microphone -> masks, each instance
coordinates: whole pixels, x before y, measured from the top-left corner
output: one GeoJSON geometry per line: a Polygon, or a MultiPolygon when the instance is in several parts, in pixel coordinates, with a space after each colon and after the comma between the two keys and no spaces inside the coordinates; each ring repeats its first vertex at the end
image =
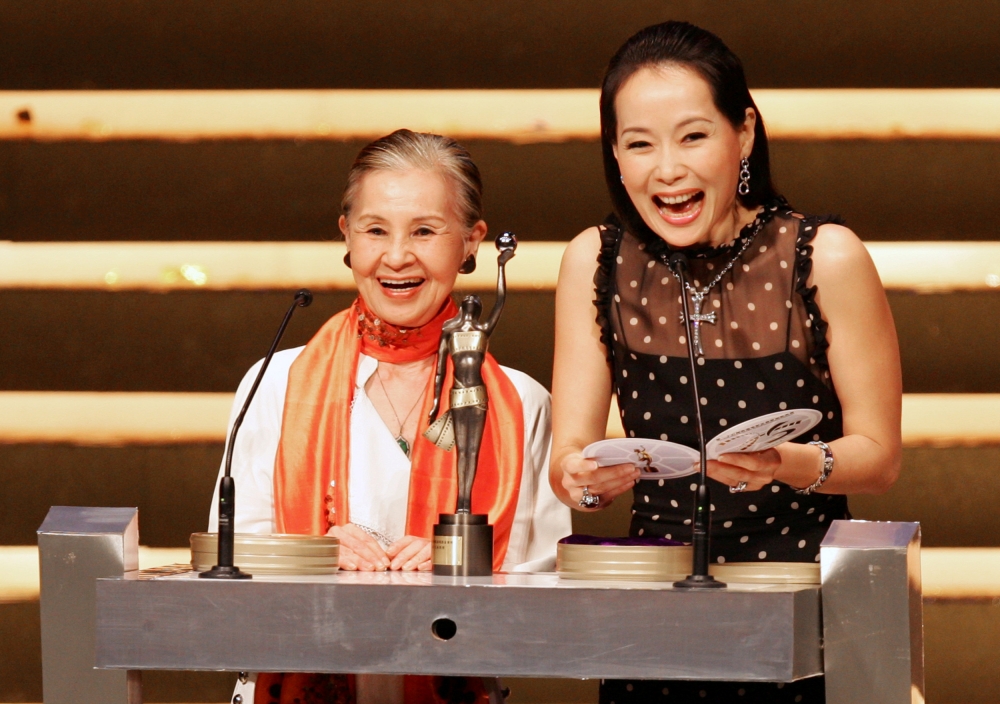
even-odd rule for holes
{"type": "Polygon", "coordinates": [[[222,579],[252,579],[252,574],[241,571],[239,567],[234,565],[234,554],[235,482],[231,475],[231,468],[236,436],[254,396],[291,318],[296,307],[307,307],[313,302],[313,294],[307,289],[302,288],[295,295],[294,302],[288,309],[238,416],[235,421],[228,440],[224,475],[220,480],[219,488],[217,562],[210,570],[200,573],[199,578],[222,579]]]}
{"type": "Polygon", "coordinates": [[[684,580],[674,583],[674,588],[687,589],[726,588],[726,584],[716,580],[708,572],[710,557],[711,504],[707,476],[706,446],[697,377],[697,370],[687,292],[688,286],[688,257],[682,252],[675,252],[670,256],[668,265],[680,281],[682,309],[686,332],[685,337],[691,372],[691,378],[700,455],[700,473],[696,496],[692,526],[693,566],[691,574],[684,580]]]}

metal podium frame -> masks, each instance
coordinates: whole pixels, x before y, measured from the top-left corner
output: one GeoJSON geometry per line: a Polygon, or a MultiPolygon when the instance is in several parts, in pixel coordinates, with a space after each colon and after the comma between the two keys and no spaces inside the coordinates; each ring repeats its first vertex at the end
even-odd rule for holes
{"type": "Polygon", "coordinates": [[[491,577],[436,577],[428,573],[345,573],[308,577],[257,577],[250,581],[199,580],[194,572],[169,575],[137,571],[138,533],[136,509],[53,507],[39,531],[44,695],[45,704],[139,704],[142,699],[139,672],[148,669],[463,675],[472,676],[790,681],[826,673],[827,704],[923,702],[923,655],[918,524],[835,521],[821,547],[822,585],[731,585],[727,590],[675,591],[670,584],[564,580],[553,574],[496,574],[491,577]]]}

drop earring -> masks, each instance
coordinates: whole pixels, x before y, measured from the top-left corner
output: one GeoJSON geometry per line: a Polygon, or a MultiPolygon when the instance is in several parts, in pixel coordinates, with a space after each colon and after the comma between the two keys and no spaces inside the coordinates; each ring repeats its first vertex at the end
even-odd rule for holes
{"type": "Polygon", "coordinates": [[[469,274],[473,273],[476,269],[476,260],[475,256],[470,254],[466,260],[463,263],[459,269],[459,273],[464,274],[469,274]]]}
{"type": "Polygon", "coordinates": [[[348,268],[352,268],[350,251],[349,253],[348,251],[343,258],[344,265],[348,268]]]}
{"type": "Polygon", "coordinates": [[[748,158],[743,158],[740,163],[739,185],[737,191],[739,195],[744,196],[748,195],[750,192],[750,187],[749,182],[750,178],[749,163],[748,158]]]}

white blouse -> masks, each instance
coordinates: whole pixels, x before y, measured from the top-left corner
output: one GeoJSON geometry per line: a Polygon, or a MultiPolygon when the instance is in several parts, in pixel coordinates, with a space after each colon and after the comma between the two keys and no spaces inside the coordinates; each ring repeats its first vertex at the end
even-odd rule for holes
{"type": "MultiPolygon", "coordinates": [[[[377,368],[379,361],[362,354],[359,360],[350,424],[349,509],[351,522],[363,527],[385,547],[404,536],[409,488],[410,462],[366,395],[364,387],[377,368]]],[[[501,366],[522,400],[525,433],[524,458],[519,496],[503,570],[550,571],[554,568],[556,541],[571,533],[571,511],[556,498],[547,479],[550,447],[550,396],[543,386],[522,372],[501,366]]],[[[276,353],[242,423],[234,450],[232,473],[236,485],[235,530],[242,533],[274,533],[273,469],[280,436],[289,369],[304,347],[276,353]]],[[[229,433],[261,366],[260,361],[249,370],[238,387],[229,422],[229,433]]],[[[218,485],[210,512],[209,531],[217,530],[218,485]]],[[[224,457],[219,476],[224,472],[224,457]]]]}

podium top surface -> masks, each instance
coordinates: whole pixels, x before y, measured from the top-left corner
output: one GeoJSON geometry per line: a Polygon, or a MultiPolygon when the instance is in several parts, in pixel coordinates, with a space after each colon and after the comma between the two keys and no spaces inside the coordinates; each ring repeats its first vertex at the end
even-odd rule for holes
{"type": "Polygon", "coordinates": [[[920,537],[920,524],[916,522],[887,522],[850,520],[852,521],[834,521],[821,544],[821,548],[880,549],[906,549],[920,537]]]}
{"type": "MultiPolygon", "coordinates": [[[[595,589],[629,591],[675,591],[692,594],[692,590],[674,590],[672,582],[566,579],[555,573],[498,573],[483,577],[454,577],[436,576],[429,572],[402,572],[396,571],[376,572],[342,571],[327,575],[255,575],[252,580],[229,581],[200,579],[197,572],[187,570],[172,574],[162,572],[158,569],[127,574],[125,580],[147,582],[194,582],[201,586],[191,588],[208,590],[219,584],[238,584],[245,589],[253,589],[255,585],[302,585],[357,586],[504,588],[561,590],[595,589]]],[[[706,590],[696,592],[702,595],[721,595],[727,593],[785,593],[806,590],[818,590],[819,584],[775,584],[731,583],[726,590],[706,590]]],[[[101,581],[121,581],[119,578],[101,581]]]]}

